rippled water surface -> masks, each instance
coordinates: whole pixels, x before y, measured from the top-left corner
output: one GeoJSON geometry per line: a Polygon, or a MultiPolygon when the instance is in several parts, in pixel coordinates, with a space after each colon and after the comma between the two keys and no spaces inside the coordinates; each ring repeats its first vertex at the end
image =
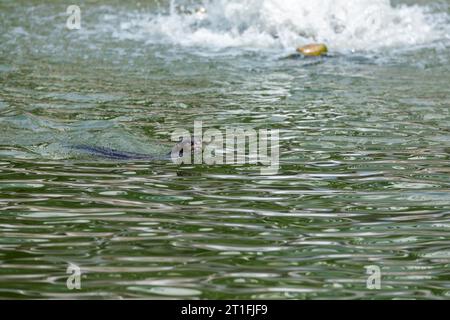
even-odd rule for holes
{"type": "MultiPolygon", "coordinates": [[[[82,11],[82,30],[66,30],[66,1],[18,1],[0,0],[0,298],[138,298],[241,299],[394,298],[450,298],[450,88],[450,35],[446,1],[396,1],[383,18],[394,21],[386,35],[399,38],[381,43],[377,33],[365,31],[364,26],[334,35],[322,27],[292,39],[300,25],[287,29],[288,19],[255,21],[256,31],[247,26],[254,20],[241,17],[263,2],[271,13],[280,1],[244,1],[248,5],[239,20],[214,16],[200,26],[173,11],[169,17],[169,2],[126,4],[115,1],[79,1],[82,11]],[[264,176],[257,165],[234,166],[176,165],[167,161],[118,161],[75,155],[66,145],[87,144],[158,155],[170,150],[170,133],[177,128],[192,129],[195,120],[202,121],[207,128],[225,129],[228,125],[280,130],[280,169],[277,175],[264,176]],[[330,42],[330,56],[316,59],[287,58],[292,52],[291,43],[313,41],[307,37],[330,42]],[[66,269],[70,262],[82,269],[81,290],[68,290],[66,269]],[[382,272],[381,290],[368,290],[365,266],[378,265],[382,272]],[[400,3],[417,6],[398,9],[400,3]]],[[[231,9],[221,1],[212,1],[212,6],[225,6],[224,13],[231,9]]],[[[344,2],[335,1],[338,18],[344,2]]]]}

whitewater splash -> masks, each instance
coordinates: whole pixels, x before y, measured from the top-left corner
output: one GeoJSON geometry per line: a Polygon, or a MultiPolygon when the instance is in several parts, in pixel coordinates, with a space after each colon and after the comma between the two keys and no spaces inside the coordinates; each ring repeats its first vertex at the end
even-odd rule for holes
{"type": "Polygon", "coordinates": [[[187,3],[182,0],[171,0],[170,14],[162,14],[154,16],[142,26],[151,38],[187,46],[204,46],[216,48],[233,47],[264,48],[272,49],[276,48],[287,49],[311,42],[326,42],[333,51],[366,51],[389,47],[411,46],[425,44],[449,37],[448,16],[444,13],[432,12],[431,8],[417,5],[411,6],[404,5],[393,6],[389,0],[219,0],[199,1],[187,3]]]}

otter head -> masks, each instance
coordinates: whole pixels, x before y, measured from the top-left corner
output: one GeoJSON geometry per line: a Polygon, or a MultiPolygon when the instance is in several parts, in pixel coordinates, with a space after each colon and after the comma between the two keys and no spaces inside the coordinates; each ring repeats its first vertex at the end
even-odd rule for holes
{"type": "Polygon", "coordinates": [[[203,148],[203,144],[201,139],[193,137],[184,137],[174,146],[170,154],[169,155],[173,161],[180,161],[184,158],[188,157],[192,157],[193,154],[197,153],[202,152],[203,148]]]}

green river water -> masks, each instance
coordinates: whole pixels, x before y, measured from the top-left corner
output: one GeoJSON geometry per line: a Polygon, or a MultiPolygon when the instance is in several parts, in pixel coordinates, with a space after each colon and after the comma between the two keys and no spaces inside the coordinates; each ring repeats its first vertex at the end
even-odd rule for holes
{"type": "MultiPolygon", "coordinates": [[[[264,299],[393,299],[450,299],[450,34],[415,44],[383,45],[372,50],[350,50],[330,44],[330,56],[318,58],[287,58],[290,49],[280,44],[258,44],[208,45],[209,39],[193,41],[186,30],[185,38],[141,30],[158,26],[157,13],[168,15],[169,2],[77,1],[82,10],[82,30],[67,30],[66,25],[68,1],[0,1],[0,298],[75,299],[101,298],[264,299]],[[161,153],[171,149],[170,133],[177,128],[192,129],[194,121],[203,121],[205,127],[222,129],[230,125],[280,130],[280,169],[277,175],[262,176],[257,165],[177,165],[167,161],[117,161],[73,156],[63,147],[68,144],[87,144],[134,152],[161,153]],[[69,290],[66,286],[68,263],[81,267],[81,290],[69,290]],[[366,285],[366,266],[379,266],[382,273],[380,290],[370,290],[366,285]]],[[[408,1],[403,3],[429,8],[426,14],[440,19],[441,31],[449,27],[447,1],[408,1]]],[[[214,30],[226,33],[229,28],[219,23],[214,30]]],[[[380,40],[364,39],[373,45],[380,40]]],[[[424,30],[411,30],[420,36],[424,30]]]]}

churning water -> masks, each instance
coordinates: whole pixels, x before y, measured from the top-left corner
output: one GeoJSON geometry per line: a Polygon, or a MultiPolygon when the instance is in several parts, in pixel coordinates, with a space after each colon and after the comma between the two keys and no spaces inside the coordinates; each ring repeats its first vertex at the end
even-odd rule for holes
{"type": "Polygon", "coordinates": [[[421,45],[446,38],[449,32],[447,14],[433,12],[429,7],[400,5],[393,8],[389,0],[325,0],[319,1],[297,0],[214,0],[187,5],[186,1],[171,0],[171,15],[165,15],[145,21],[137,19],[124,25],[125,31],[136,23],[141,31],[133,32],[154,39],[159,37],[176,44],[213,47],[282,48],[289,50],[301,44],[316,42],[326,42],[334,51],[345,52],[356,50],[364,51],[392,47],[421,45]]]}
{"type": "Polygon", "coordinates": [[[67,30],[66,1],[0,0],[0,297],[7,298],[323,298],[448,298],[450,294],[449,268],[450,262],[450,89],[450,29],[448,1],[326,0],[319,1],[283,0],[142,1],[133,5],[115,1],[81,1],[81,30],[67,30]],[[167,161],[116,161],[80,155],[66,146],[87,145],[159,155],[171,150],[170,133],[177,128],[191,129],[196,119],[209,128],[245,127],[280,130],[280,170],[276,176],[260,176],[260,167],[252,165],[176,165],[167,161]],[[311,42],[327,42],[331,55],[314,59],[288,58],[298,46],[311,42]],[[69,262],[81,267],[81,290],[68,290],[66,283],[69,262]],[[376,265],[382,270],[381,290],[368,290],[366,267],[376,265]]]}

